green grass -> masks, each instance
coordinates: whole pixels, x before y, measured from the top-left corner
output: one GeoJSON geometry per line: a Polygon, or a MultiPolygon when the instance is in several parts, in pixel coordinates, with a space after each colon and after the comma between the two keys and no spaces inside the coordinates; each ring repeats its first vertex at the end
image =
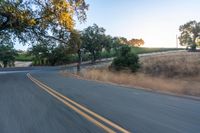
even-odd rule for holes
{"type": "Polygon", "coordinates": [[[184,50],[184,48],[152,48],[138,47],[133,47],[132,49],[132,53],[133,52],[137,54],[149,53],[156,52],[163,52],[167,51],[180,50],[184,50]]]}
{"type": "MultiPolygon", "coordinates": [[[[138,47],[132,47],[131,51],[134,53],[139,54],[149,53],[158,52],[172,51],[175,50],[184,50],[184,48],[152,48],[138,47]]],[[[109,58],[117,56],[117,52],[113,51],[110,52],[110,53],[106,51],[102,51],[104,52],[101,52],[101,58],[109,58]]]]}
{"type": "Polygon", "coordinates": [[[25,54],[18,54],[15,58],[16,61],[32,61],[33,59],[33,57],[29,55],[25,54]]]}
{"type": "MultiPolygon", "coordinates": [[[[158,52],[168,51],[177,50],[182,50],[184,49],[170,48],[152,48],[136,47],[132,47],[132,52],[136,53],[137,54],[147,53],[158,52]]],[[[25,53],[21,54],[19,54],[15,57],[16,59],[16,61],[33,61],[33,57],[25,53]]],[[[114,51],[111,51],[110,53],[106,51],[102,51],[104,52],[101,52],[100,57],[97,58],[109,58],[114,57],[118,54],[114,51]]],[[[78,59],[77,55],[70,55],[66,56],[65,62],[68,63],[73,63],[78,61],[78,59]]],[[[91,58],[90,54],[86,53],[88,54],[84,54],[82,59],[83,61],[87,61],[92,60],[89,58],[91,58]]]]}

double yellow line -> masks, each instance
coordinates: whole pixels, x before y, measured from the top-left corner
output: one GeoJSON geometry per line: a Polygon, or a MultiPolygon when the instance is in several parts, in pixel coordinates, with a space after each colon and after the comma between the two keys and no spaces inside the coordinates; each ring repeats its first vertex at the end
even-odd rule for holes
{"type": "Polygon", "coordinates": [[[107,119],[101,116],[85,107],[76,102],[69,98],[65,96],[46,85],[40,81],[36,79],[28,73],[27,75],[29,79],[33,81],[36,84],[42,89],[44,90],[51,95],[76,112],[97,126],[101,128],[105,131],[109,133],[115,133],[116,131],[124,133],[130,133],[129,131],[123,128],[107,119]],[[101,122],[103,122],[110,126],[107,126],[101,122]]]}

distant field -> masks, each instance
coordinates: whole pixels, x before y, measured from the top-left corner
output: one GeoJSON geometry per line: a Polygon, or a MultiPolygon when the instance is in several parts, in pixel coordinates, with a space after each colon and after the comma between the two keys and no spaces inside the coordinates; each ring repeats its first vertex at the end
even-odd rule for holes
{"type": "Polygon", "coordinates": [[[158,52],[172,51],[177,50],[184,50],[184,48],[152,48],[138,47],[133,47],[132,50],[134,53],[139,54],[147,53],[158,52]]]}
{"type": "Polygon", "coordinates": [[[15,57],[16,61],[32,61],[33,59],[33,57],[29,55],[25,54],[19,54],[15,57]]]}
{"type": "MultiPolygon", "coordinates": [[[[132,52],[136,53],[137,54],[151,53],[156,52],[160,52],[171,51],[180,50],[184,50],[184,48],[153,48],[139,47],[132,47],[132,52]]],[[[101,58],[108,58],[115,57],[117,53],[112,51],[109,53],[105,51],[106,52],[102,52],[101,54],[101,58]]]]}
{"type": "MultiPolygon", "coordinates": [[[[147,53],[158,52],[170,51],[177,50],[184,50],[180,48],[176,49],[178,48],[151,48],[137,47],[133,47],[132,50],[134,52],[137,54],[147,53]]],[[[33,61],[33,57],[27,54],[18,54],[18,56],[16,56],[16,61],[33,61]]],[[[102,52],[99,58],[107,58],[114,57],[116,56],[116,52],[112,52],[112,50],[110,53],[103,51],[105,52],[102,52]]],[[[66,62],[68,63],[72,63],[77,62],[78,58],[77,55],[68,55],[66,58],[66,62]]],[[[90,60],[90,56],[89,54],[85,54],[84,56],[83,54],[83,61],[88,61],[90,60]]]]}
{"type": "Polygon", "coordinates": [[[200,67],[200,52],[193,52],[195,53],[187,52],[178,52],[174,53],[151,56],[141,57],[140,60],[142,67],[137,73],[131,73],[127,71],[118,72],[114,71],[109,71],[107,67],[97,68],[93,69],[83,70],[80,76],[87,79],[98,80],[105,82],[120,84],[134,87],[136,86],[150,89],[154,91],[161,91],[173,93],[181,95],[187,95],[200,96],[200,71],[199,73],[200,67]]]}

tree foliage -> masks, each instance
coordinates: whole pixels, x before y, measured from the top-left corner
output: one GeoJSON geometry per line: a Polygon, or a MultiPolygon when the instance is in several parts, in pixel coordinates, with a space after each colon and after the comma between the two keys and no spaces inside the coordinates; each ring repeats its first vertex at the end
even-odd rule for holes
{"type": "Polygon", "coordinates": [[[80,50],[82,42],[81,37],[81,33],[77,30],[73,30],[70,34],[68,42],[69,50],[68,48],[69,52],[74,53],[76,53],[80,50]]]}
{"type": "Polygon", "coordinates": [[[81,42],[82,44],[81,36],[80,32],[76,30],[73,30],[70,35],[70,38],[68,44],[69,42],[69,51],[74,52],[72,53],[77,53],[78,57],[77,71],[80,71],[80,67],[82,59],[82,57],[81,52],[82,54],[81,49],[81,42]]]}
{"type": "Polygon", "coordinates": [[[101,27],[97,26],[99,25],[94,24],[93,26],[90,26],[82,31],[82,37],[81,35],[82,43],[82,48],[84,49],[91,54],[92,58],[92,62],[94,63],[97,58],[98,55],[102,50],[106,44],[106,42],[105,29],[101,27]]]}
{"type": "Polygon", "coordinates": [[[144,40],[142,39],[135,39],[135,38],[128,40],[127,38],[123,37],[119,37],[120,43],[123,44],[133,46],[137,46],[138,47],[144,45],[144,40]]]}
{"type": "Polygon", "coordinates": [[[134,39],[134,38],[128,41],[128,43],[129,45],[134,46],[140,46],[144,45],[144,40],[142,39],[134,39]]]}
{"type": "Polygon", "coordinates": [[[17,54],[12,45],[0,45],[0,60],[3,64],[3,67],[12,66],[14,66],[15,57],[17,54]]]}
{"type": "Polygon", "coordinates": [[[197,37],[195,41],[198,46],[200,46],[200,36],[198,37],[197,37]]]}
{"type": "Polygon", "coordinates": [[[0,43],[4,39],[8,39],[5,36],[9,37],[9,40],[17,39],[21,42],[26,43],[30,42],[33,43],[39,40],[47,40],[52,39],[57,41],[64,42],[65,38],[62,40],[62,33],[64,30],[70,32],[73,28],[75,23],[73,18],[75,14],[81,22],[86,19],[86,15],[85,11],[87,10],[88,6],[84,0],[27,0],[4,0],[0,2],[0,43]],[[58,38],[52,34],[60,32],[60,36],[58,38]]]}
{"type": "Polygon", "coordinates": [[[200,46],[197,42],[196,44],[196,40],[200,35],[200,22],[194,21],[189,21],[191,22],[187,22],[186,24],[180,26],[179,30],[181,33],[180,37],[179,38],[180,44],[183,46],[192,47],[193,50],[195,50],[197,46],[200,46]]]}
{"type": "Polygon", "coordinates": [[[126,45],[122,46],[119,50],[119,54],[118,55],[113,61],[111,65],[111,68],[115,69],[113,70],[118,70],[118,71],[120,70],[129,69],[133,72],[135,72],[139,69],[140,65],[139,62],[139,58],[136,53],[131,52],[131,47],[130,47],[126,45]]]}
{"type": "Polygon", "coordinates": [[[124,37],[119,37],[120,43],[123,44],[128,44],[128,39],[124,37]]]}
{"type": "Polygon", "coordinates": [[[29,50],[29,54],[32,56],[33,56],[34,65],[52,65],[52,66],[60,64],[64,64],[66,59],[67,53],[66,47],[62,45],[54,45],[47,43],[39,43],[37,44],[32,46],[29,50]]]}

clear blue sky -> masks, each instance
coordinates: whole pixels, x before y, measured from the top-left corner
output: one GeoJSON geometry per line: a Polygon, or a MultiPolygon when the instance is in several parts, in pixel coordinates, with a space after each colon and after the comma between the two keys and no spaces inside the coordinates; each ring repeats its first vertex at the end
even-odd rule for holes
{"type": "Polygon", "coordinates": [[[154,46],[161,47],[166,47],[164,46],[172,47],[176,47],[176,34],[179,34],[179,26],[191,20],[195,20],[200,21],[200,0],[86,0],[90,5],[88,13],[88,18],[86,23],[81,25],[77,24],[77,28],[82,29],[94,23],[98,24],[106,29],[106,33],[115,36],[123,36],[129,38],[127,39],[134,38],[143,38],[146,42],[145,46],[156,47],[154,46]]]}
{"type": "MultiPolygon", "coordinates": [[[[87,13],[88,17],[87,18],[87,22],[81,24],[78,22],[76,22],[76,28],[81,30],[94,23],[95,23],[102,27],[106,28],[106,34],[109,34],[113,36],[122,36],[128,38],[128,39],[133,38],[143,38],[145,41],[145,46],[152,47],[176,47],[176,34],[179,34],[179,26],[191,20],[195,20],[200,21],[200,0],[85,0],[90,5],[89,9],[87,13]]],[[[25,49],[26,47],[17,46],[17,48],[25,49]]]]}

